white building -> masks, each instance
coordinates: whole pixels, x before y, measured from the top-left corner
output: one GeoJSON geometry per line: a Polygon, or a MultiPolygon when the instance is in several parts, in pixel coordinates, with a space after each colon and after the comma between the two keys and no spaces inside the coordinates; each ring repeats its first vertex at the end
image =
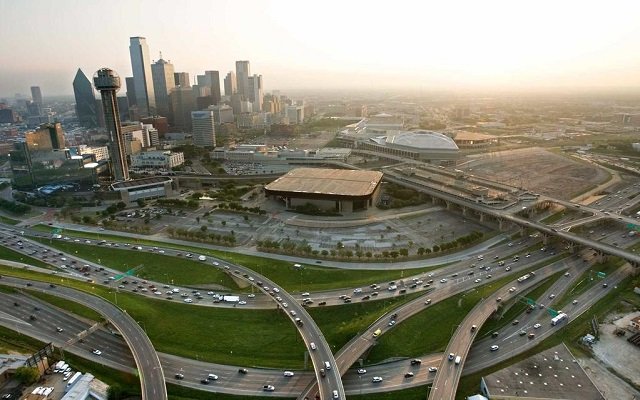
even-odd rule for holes
{"type": "Polygon", "coordinates": [[[126,141],[131,141],[137,139],[141,144],[143,148],[155,146],[159,145],[159,137],[157,129],[151,124],[146,124],[140,123],[138,124],[127,125],[122,128],[124,139],[126,141]]]}
{"type": "Polygon", "coordinates": [[[215,135],[215,127],[214,112],[211,110],[207,110],[203,111],[195,111],[191,112],[192,124],[192,137],[193,145],[201,147],[210,146],[214,148],[216,144],[215,135]]]}
{"type": "Polygon", "coordinates": [[[213,111],[214,115],[214,120],[216,124],[233,123],[234,121],[234,115],[232,107],[225,105],[211,105],[207,109],[213,111]]]}
{"type": "Polygon", "coordinates": [[[78,155],[89,154],[94,154],[96,161],[107,160],[109,159],[109,152],[107,146],[96,146],[96,147],[84,145],[78,145],[78,155]]]}
{"type": "Polygon", "coordinates": [[[162,151],[149,151],[131,155],[131,168],[149,168],[170,170],[172,168],[184,164],[184,153],[180,152],[162,151]]]}

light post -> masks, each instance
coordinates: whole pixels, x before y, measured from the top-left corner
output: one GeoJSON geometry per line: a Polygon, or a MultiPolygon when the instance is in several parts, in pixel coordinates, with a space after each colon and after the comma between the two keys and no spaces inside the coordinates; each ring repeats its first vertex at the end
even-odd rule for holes
{"type": "Polygon", "coordinates": [[[142,324],[143,329],[145,332],[146,333],[147,333],[146,328],[146,323],[145,325],[144,321],[136,321],[139,325],[142,324]]]}

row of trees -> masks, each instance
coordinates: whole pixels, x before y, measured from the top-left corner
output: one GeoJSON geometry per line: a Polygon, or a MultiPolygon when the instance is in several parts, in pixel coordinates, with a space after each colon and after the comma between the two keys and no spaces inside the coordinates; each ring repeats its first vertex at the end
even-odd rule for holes
{"type": "Polygon", "coordinates": [[[197,241],[227,246],[234,246],[237,240],[235,236],[235,232],[231,231],[229,235],[224,235],[216,233],[207,233],[206,230],[206,226],[202,226],[205,228],[198,231],[190,231],[185,229],[170,227],[167,229],[167,233],[173,238],[194,240],[197,241]]]}
{"type": "Polygon", "coordinates": [[[257,241],[256,244],[259,250],[269,252],[273,252],[296,255],[311,255],[318,257],[347,260],[355,258],[353,257],[371,259],[392,259],[427,256],[433,253],[444,252],[461,247],[466,246],[482,238],[484,233],[475,231],[469,234],[450,242],[435,245],[431,248],[419,247],[416,251],[415,255],[411,255],[409,248],[402,248],[391,250],[385,250],[379,253],[374,253],[370,251],[366,251],[356,246],[354,249],[346,248],[339,242],[336,249],[313,250],[306,240],[298,241],[293,241],[288,238],[280,241],[268,239],[257,241]]]}
{"type": "Polygon", "coordinates": [[[199,207],[198,201],[192,199],[187,201],[179,199],[158,199],[157,204],[161,206],[170,207],[186,208],[195,209],[199,207]]]}

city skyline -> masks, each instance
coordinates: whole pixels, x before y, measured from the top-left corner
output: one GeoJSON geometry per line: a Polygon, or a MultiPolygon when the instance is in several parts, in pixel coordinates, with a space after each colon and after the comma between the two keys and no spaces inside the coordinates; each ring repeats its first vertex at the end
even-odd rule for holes
{"type": "Polygon", "coordinates": [[[108,65],[124,77],[132,75],[128,47],[130,37],[146,36],[151,62],[158,60],[160,51],[179,71],[189,72],[192,78],[206,70],[217,70],[224,76],[235,69],[235,60],[251,60],[252,68],[268,78],[266,90],[279,89],[343,88],[348,89],[422,89],[588,87],[640,87],[640,54],[634,49],[640,40],[640,29],[635,22],[640,5],[630,1],[616,1],[603,8],[600,3],[570,1],[559,4],[549,1],[538,2],[535,7],[502,1],[487,4],[461,1],[450,4],[416,4],[407,2],[355,4],[330,2],[320,8],[304,7],[292,2],[248,1],[238,4],[229,1],[211,2],[195,1],[182,8],[171,7],[171,3],[140,0],[132,3],[115,0],[111,7],[128,11],[106,24],[97,24],[95,20],[100,8],[99,2],[2,2],[0,11],[7,19],[0,30],[9,40],[0,44],[0,53],[10,55],[0,67],[0,97],[29,92],[30,86],[40,86],[44,96],[71,94],[73,77],[78,68],[91,72],[108,65]],[[23,21],[36,25],[46,24],[51,14],[60,17],[56,30],[25,35],[23,21]],[[33,63],[34,54],[46,62],[33,63]]]}

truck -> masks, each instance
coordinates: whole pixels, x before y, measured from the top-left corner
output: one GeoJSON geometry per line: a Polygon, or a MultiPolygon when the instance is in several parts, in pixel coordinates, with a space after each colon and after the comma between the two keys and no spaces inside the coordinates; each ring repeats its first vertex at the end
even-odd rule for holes
{"type": "Polygon", "coordinates": [[[551,323],[554,327],[556,325],[565,319],[569,318],[568,317],[567,314],[563,313],[559,313],[558,315],[553,318],[552,317],[551,323]]]}

